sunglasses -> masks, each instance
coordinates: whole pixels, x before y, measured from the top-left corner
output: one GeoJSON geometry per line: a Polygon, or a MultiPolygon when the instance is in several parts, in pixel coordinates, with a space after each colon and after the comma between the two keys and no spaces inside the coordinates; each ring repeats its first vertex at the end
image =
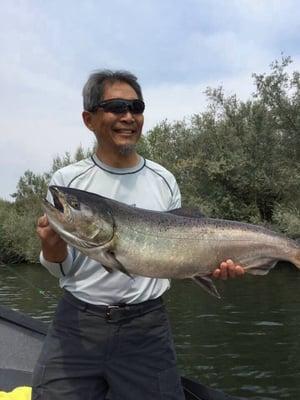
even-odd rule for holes
{"type": "Polygon", "coordinates": [[[121,114],[125,113],[129,111],[133,114],[141,114],[144,112],[145,106],[144,102],[142,100],[136,99],[132,100],[118,99],[108,99],[110,100],[105,100],[101,102],[90,111],[95,112],[98,108],[102,108],[104,112],[110,112],[116,114],[121,114]]]}

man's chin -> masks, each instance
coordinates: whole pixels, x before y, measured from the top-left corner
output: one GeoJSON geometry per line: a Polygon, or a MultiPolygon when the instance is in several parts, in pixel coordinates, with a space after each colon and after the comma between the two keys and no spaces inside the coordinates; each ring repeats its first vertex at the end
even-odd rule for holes
{"type": "Polygon", "coordinates": [[[135,152],[136,150],[136,144],[120,144],[122,145],[118,145],[118,148],[119,154],[124,155],[129,155],[135,152]]]}

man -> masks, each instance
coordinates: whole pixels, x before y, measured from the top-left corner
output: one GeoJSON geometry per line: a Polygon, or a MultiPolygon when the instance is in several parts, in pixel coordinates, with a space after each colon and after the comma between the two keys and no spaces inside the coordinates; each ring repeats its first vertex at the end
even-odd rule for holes
{"type": "MultiPolygon", "coordinates": [[[[98,263],[72,248],[68,248],[66,244],[49,226],[47,219],[44,215],[39,219],[37,231],[42,245],[41,262],[52,274],[60,278],[60,284],[64,289],[64,295],[58,305],[56,313],[34,373],[32,399],[54,400],[105,399],[109,391],[109,399],[136,400],[172,399],[179,400],[185,399],[176,366],[175,353],[168,321],[161,297],[169,287],[168,279],[156,279],[136,276],[132,279],[118,271],[110,273],[98,263]]],[[[105,70],[92,74],[83,88],[84,110],[82,114],[85,125],[95,134],[98,144],[96,152],[92,157],[61,169],[54,174],[51,184],[73,187],[92,192],[138,207],[160,211],[175,209],[181,206],[180,193],[175,179],[171,173],[161,166],[138,155],[135,146],[142,134],[144,105],[141,89],[135,76],[127,72],[105,70]]],[[[244,274],[243,269],[229,260],[214,271],[213,277],[225,278],[244,274]]]]}

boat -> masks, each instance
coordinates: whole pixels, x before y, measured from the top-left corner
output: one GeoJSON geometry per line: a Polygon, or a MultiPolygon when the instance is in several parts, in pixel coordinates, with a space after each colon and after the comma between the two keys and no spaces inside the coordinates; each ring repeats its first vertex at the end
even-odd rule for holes
{"type": "MultiPolygon", "coordinates": [[[[10,391],[17,387],[24,386],[31,386],[32,373],[48,329],[48,324],[23,313],[14,310],[6,306],[0,305],[0,391],[10,391]]],[[[185,377],[181,378],[186,400],[247,400],[244,398],[230,396],[222,391],[211,388],[202,384],[196,380],[185,377]]]]}

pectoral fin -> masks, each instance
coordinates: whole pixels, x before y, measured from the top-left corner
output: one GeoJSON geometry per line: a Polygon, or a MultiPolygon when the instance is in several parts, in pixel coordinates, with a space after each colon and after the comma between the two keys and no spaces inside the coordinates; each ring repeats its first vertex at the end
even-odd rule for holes
{"type": "Polygon", "coordinates": [[[110,251],[105,251],[107,252],[103,252],[102,257],[102,263],[103,267],[109,272],[112,272],[112,270],[118,270],[122,272],[132,279],[134,279],[133,278],[126,269],[117,259],[114,253],[110,251]]]}
{"type": "Polygon", "coordinates": [[[210,278],[206,276],[195,275],[191,278],[206,291],[210,294],[220,299],[221,297],[217,290],[217,289],[214,284],[210,278]]]}
{"type": "Polygon", "coordinates": [[[112,273],[114,270],[112,268],[108,267],[105,265],[104,266],[101,262],[102,267],[109,273],[112,273]]]}
{"type": "Polygon", "coordinates": [[[258,259],[247,265],[244,268],[247,273],[254,275],[264,275],[268,274],[271,269],[274,268],[278,261],[270,258],[266,258],[262,259],[258,259]]]}

